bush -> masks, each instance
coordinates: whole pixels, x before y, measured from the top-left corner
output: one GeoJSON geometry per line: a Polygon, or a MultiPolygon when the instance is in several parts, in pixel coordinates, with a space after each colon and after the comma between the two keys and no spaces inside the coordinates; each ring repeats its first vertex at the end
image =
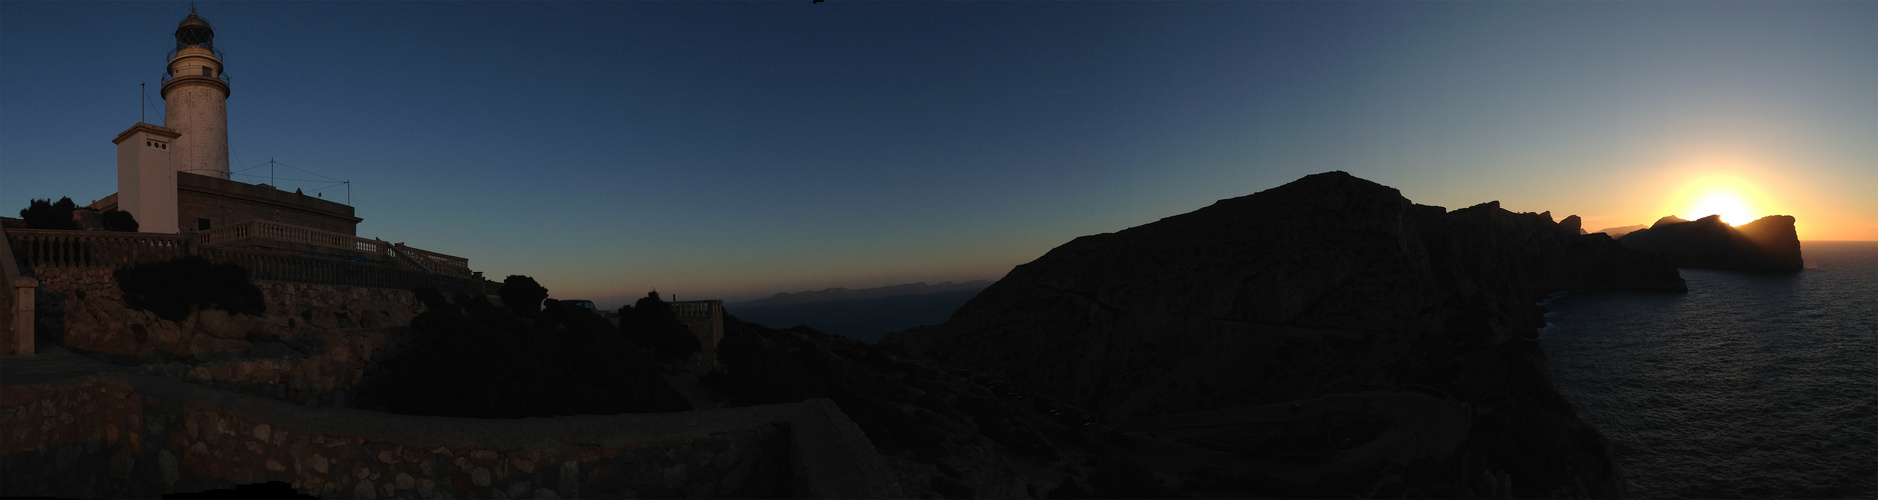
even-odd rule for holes
{"type": "Polygon", "coordinates": [[[29,207],[20,211],[20,215],[27,227],[34,229],[48,229],[71,230],[80,229],[79,225],[73,220],[73,213],[76,208],[75,203],[68,197],[63,197],[56,202],[46,199],[34,199],[29,201],[29,207]]]}
{"type": "Polygon", "coordinates": [[[172,321],[182,321],[195,309],[217,308],[233,313],[259,315],[265,312],[264,295],[250,282],[246,269],[232,264],[214,264],[200,257],[191,256],[173,260],[138,264],[113,272],[129,308],[151,311],[161,318],[172,321]]]}
{"type": "Polygon", "coordinates": [[[427,307],[410,325],[416,339],[401,353],[388,360],[359,384],[359,407],[383,409],[392,413],[476,418],[516,418],[560,415],[671,412],[691,409],[691,405],[664,380],[654,362],[603,319],[584,309],[554,301],[532,321],[523,320],[514,311],[494,306],[481,295],[458,294],[452,303],[434,290],[418,289],[415,296],[427,307]]]}
{"type": "Polygon", "coordinates": [[[520,275],[509,275],[504,281],[498,292],[498,296],[502,298],[504,304],[518,315],[527,318],[533,318],[540,312],[542,303],[548,296],[548,290],[540,285],[531,277],[520,275]]]}
{"type": "Polygon", "coordinates": [[[140,225],[131,213],[122,211],[115,209],[105,211],[102,215],[102,224],[107,231],[134,232],[138,231],[140,225]]]}

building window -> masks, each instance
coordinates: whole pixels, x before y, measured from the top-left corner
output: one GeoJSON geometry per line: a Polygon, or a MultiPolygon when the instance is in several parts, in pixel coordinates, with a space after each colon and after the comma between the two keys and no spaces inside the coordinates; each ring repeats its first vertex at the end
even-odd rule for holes
{"type": "Polygon", "coordinates": [[[203,66],[201,68],[203,76],[213,76],[211,67],[203,66]]]}
{"type": "Polygon", "coordinates": [[[198,230],[207,230],[211,229],[211,220],[204,218],[198,218],[198,230]]]}

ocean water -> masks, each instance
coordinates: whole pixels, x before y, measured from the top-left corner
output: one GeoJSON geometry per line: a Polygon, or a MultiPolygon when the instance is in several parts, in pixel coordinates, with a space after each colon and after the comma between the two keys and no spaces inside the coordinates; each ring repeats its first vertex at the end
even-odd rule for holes
{"type": "Polygon", "coordinates": [[[1582,418],[1602,430],[1624,472],[1631,496],[1642,498],[1878,498],[1878,242],[1806,242],[1802,249],[1810,269],[1793,275],[1776,276],[1682,269],[1689,293],[1569,292],[1548,299],[1548,326],[1539,334],[1555,381],[1582,418]]]}

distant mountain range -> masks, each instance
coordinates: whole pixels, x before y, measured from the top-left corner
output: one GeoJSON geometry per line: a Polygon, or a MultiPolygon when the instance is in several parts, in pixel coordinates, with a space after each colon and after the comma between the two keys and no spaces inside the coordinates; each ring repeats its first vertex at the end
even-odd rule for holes
{"type": "Polygon", "coordinates": [[[727,304],[726,311],[741,320],[779,329],[802,325],[827,333],[872,342],[889,332],[944,322],[963,304],[993,283],[989,280],[975,280],[961,283],[947,282],[932,285],[922,282],[864,289],[830,288],[817,291],[782,293],[763,299],[727,304]]]}
{"type": "Polygon", "coordinates": [[[1605,234],[1614,239],[1621,238],[1628,233],[1648,228],[1646,226],[1640,224],[1635,225],[1607,228],[1596,231],[1596,232],[1605,234]]]}

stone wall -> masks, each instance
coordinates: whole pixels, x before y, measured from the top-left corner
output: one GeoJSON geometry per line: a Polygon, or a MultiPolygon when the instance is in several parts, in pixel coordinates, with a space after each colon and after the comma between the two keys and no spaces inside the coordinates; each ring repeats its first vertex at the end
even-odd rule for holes
{"type": "Polygon", "coordinates": [[[0,412],[5,440],[0,446],[0,490],[13,495],[144,497],[270,481],[288,482],[298,491],[322,497],[477,498],[783,497],[892,497],[900,494],[887,468],[859,429],[829,400],[682,413],[489,420],[394,415],[341,408],[314,409],[261,397],[243,395],[102,365],[82,369],[103,372],[64,378],[34,374],[49,366],[96,363],[57,349],[45,355],[1,366],[0,412]]]}
{"type": "MultiPolygon", "coordinates": [[[[67,346],[92,352],[148,359],[191,356],[201,358],[247,352],[259,344],[282,343],[306,355],[327,349],[325,331],[363,328],[384,328],[406,325],[424,309],[409,290],[262,281],[255,282],[264,294],[268,311],[260,316],[233,314],[213,309],[194,313],[180,322],[159,318],[152,312],[127,308],[110,268],[42,267],[37,270],[40,282],[39,303],[42,319],[40,327],[67,346]]],[[[373,337],[339,336],[332,338],[365,344],[349,346],[369,357],[372,350],[384,347],[385,339],[373,337]]]]}
{"type": "Polygon", "coordinates": [[[369,371],[377,367],[372,361],[389,359],[388,351],[406,344],[408,331],[401,328],[366,328],[328,331],[316,336],[307,336],[307,342],[265,343],[236,357],[204,362],[172,362],[147,364],[142,367],[146,373],[163,375],[209,386],[314,406],[346,406],[369,371]]]}
{"type": "Polygon", "coordinates": [[[185,232],[198,230],[200,219],[209,219],[213,229],[252,220],[270,221],[349,235],[356,235],[356,225],[361,219],[354,217],[354,207],[313,196],[282,191],[266,185],[253,185],[187,172],[178,172],[178,213],[180,226],[185,232]]]}

